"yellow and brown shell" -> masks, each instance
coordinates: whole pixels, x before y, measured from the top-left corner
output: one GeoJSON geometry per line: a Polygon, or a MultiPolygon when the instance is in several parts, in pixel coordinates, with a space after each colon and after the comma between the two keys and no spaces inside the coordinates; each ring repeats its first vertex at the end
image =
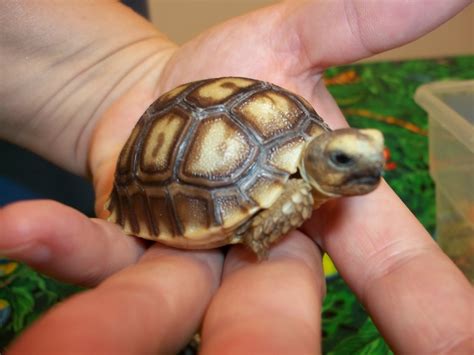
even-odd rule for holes
{"type": "Polygon", "coordinates": [[[247,78],[225,77],[198,81],[182,85],[161,96],[150,106],[137,123],[122,151],[118,160],[113,191],[107,204],[110,215],[109,220],[121,225],[126,233],[183,248],[209,248],[231,243],[235,230],[260,210],[270,207],[281,194],[290,175],[296,173],[302,152],[308,139],[330,129],[303,98],[272,84],[247,78]]]}

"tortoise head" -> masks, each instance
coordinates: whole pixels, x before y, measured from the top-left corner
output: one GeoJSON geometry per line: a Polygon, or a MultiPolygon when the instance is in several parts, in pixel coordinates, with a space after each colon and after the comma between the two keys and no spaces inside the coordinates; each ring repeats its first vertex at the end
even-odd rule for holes
{"type": "Polygon", "coordinates": [[[316,192],[324,196],[331,197],[361,195],[373,191],[378,185],[381,179],[384,163],[383,150],[384,146],[382,134],[378,130],[370,129],[357,129],[347,128],[323,133],[310,141],[306,147],[300,166],[301,175],[312,185],[316,192]]]}

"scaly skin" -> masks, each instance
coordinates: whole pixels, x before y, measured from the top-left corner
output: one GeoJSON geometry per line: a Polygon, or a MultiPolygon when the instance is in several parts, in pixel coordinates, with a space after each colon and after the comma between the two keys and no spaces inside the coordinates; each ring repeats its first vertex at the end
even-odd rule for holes
{"type": "Polygon", "coordinates": [[[259,260],[263,260],[267,257],[269,247],[290,231],[301,226],[311,215],[313,207],[313,198],[311,192],[312,188],[308,183],[301,179],[290,179],[287,183],[284,191],[271,207],[259,213],[253,218],[245,231],[239,230],[239,234],[236,238],[248,246],[251,250],[257,254],[259,260]]]}

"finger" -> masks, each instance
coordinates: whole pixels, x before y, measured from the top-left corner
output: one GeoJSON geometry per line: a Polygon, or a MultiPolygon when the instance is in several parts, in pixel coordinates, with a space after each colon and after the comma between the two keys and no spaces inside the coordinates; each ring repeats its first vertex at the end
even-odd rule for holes
{"type": "Polygon", "coordinates": [[[218,286],[223,259],[222,254],[216,251],[185,252],[156,245],[148,250],[140,262],[127,268],[116,274],[95,289],[80,294],[59,305],[28,329],[10,349],[10,354],[168,354],[177,353],[194,334],[202,320],[203,314],[214,291],[218,286]]]}
{"type": "Polygon", "coordinates": [[[207,311],[202,330],[202,354],[314,354],[320,352],[320,319],[321,305],[324,292],[324,283],[321,265],[321,253],[314,243],[300,232],[295,231],[271,249],[268,260],[260,263],[255,263],[255,257],[245,247],[236,247],[231,250],[225,262],[223,282],[207,311]]]}
{"type": "Polygon", "coordinates": [[[301,58],[300,64],[307,64],[306,68],[299,68],[303,71],[315,66],[324,67],[352,62],[408,43],[436,28],[470,4],[471,0],[440,1],[434,0],[412,1],[394,1],[390,0],[378,1],[357,0],[353,1],[321,1],[287,2],[287,8],[280,24],[276,26],[275,38],[280,38],[275,44],[277,52],[281,52],[285,48],[293,48],[294,52],[301,58]],[[429,8],[429,16],[425,15],[429,8]]]}
{"type": "Polygon", "coordinates": [[[53,201],[31,201],[15,203],[0,209],[0,254],[26,263],[39,271],[61,280],[89,286],[95,285],[113,273],[135,262],[144,252],[144,244],[136,238],[126,237],[117,226],[107,222],[89,218],[74,209],[53,201]]]}
{"type": "Polygon", "coordinates": [[[306,232],[316,238],[332,258],[341,274],[365,306],[386,339],[396,353],[445,353],[458,351],[472,340],[474,298],[472,289],[469,283],[455,266],[440,250],[428,234],[415,218],[394,194],[387,185],[383,184],[374,192],[366,196],[346,199],[330,203],[316,212],[311,220],[305,227],[306,232]]]}

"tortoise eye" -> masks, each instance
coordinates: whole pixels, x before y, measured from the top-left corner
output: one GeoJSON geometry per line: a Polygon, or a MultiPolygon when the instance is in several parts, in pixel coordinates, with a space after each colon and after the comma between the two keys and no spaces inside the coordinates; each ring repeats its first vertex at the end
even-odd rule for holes
{"type": "Polygon", "coordinates": [[[344,168],[352,166],[355,162],[355,160],[349,155],[341,151],[335,151],[330,154],[330,159],[333,164],[337,167],[342,167],[344,168]]]}

